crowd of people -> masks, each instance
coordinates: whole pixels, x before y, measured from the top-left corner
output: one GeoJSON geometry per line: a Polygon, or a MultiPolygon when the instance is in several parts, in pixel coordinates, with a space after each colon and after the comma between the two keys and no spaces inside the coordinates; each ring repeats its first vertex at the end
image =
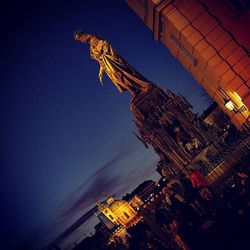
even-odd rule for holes
{"type": "Polygon", "coordinates": [[[250,249],[249,233],[250,217],[250,176],[247,167],[238,167],[234,176],[234,184],[219,194],[209,186],[207,179],[197,170],[190,168],[186,174],[182,173],[178,181],[163,187],[159,194],[155,196],[154,201],[146,206],[143,212],[144,220],[133,228],[129,229],[131,236],[129,239],[129,249],[173,249],[184,250],[227,249],[250,249]]]}
{"type": "Polygon", "coordinates": [[[183,171],[176,180],[164,184],[158,191],[153,198],[140,209],[139,213],[143,216],[143,220],[136,225],[128,229],[128,236],[126,242],[121,238],[117,237],[111,244],[107,245],[101,236],[95,235],[96,238],[90,240],[90,244],[86,247],[86,241],[84,245],[79,245],[74,249],[101,249],[109,250],[118,249],[144,250],[148,249],[155,250],[212,250],[250,250],[250,235],[249,231],[250,219],[250,169],[246,165],[235,167],[235,172],[233,178],[233,182],[222,190],[213,190],[206,178],[198,170],[191,168],[184,173],[183,171]]]}

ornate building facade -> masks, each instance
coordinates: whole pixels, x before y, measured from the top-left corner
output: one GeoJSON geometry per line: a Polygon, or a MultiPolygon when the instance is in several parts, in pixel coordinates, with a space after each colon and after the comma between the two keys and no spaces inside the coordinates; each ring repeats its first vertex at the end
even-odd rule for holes
{"type": "Polygon", "coordinates": [[[107,204],[96,202],[99,210],[103,216],[105,216],[115,227],[113,228],[111,233],[108,238],[108,243],[112,243],[110,242],[120,240],[126,245],[128,244],[127,239],[130,236],[127,230],[130,227],[135,225],[140,221],[142,220],[142,216],[138,215],[137,211],[135,210],[134,205],[138,208],[141,204],[141,201],[140,201],[136,198],[130,202],[123,200],[115,199],[111,196],[109,196],[105,195],[107,203],[107,204]]]}
{"type": "Polygon", "coordinates": [[[230,0],[213,1],[208,0],[125,0],[128,4],[152,31],[154,39],[164,44],[175,58],[179,60],[182,64],[194,77],[197,81],[228,115],[235,126],[240,129],[245,125],[249,125],[250,93],[250,35],[249,31],[250,13],[248,1],[230,0]]]}
{"type": "Polygon", "coordinates": [[[197,117],[191,111],[192,106],[188,103],[186,99],[180,95],[178,95],[169,90],[164,91],[156,85],[151,85],[151,88],[146,93],[142,93],[132,98],[130,107],[135,118],[134,122],[137,128],[136,137],[147,147],[151,145],[160,158],[158,165],[158,170],[161,174],[161,170],[164,169],[166,176],[174,175],[192,161],[197,154],[213,139],[211,133],[206,132],[201,125],[197,117]]]}
{"type": "Polygon", "coordinates": [[[107,204],[101,203],[97,201],[98,208],[100,212],[104,215],[114,224],[118,226],[121,226],[125,228],[129,228],[129,227],[134,225],[141,219],[138,215],[137,217],[137,211],[127,202],[128,201],[115,199],[111,196],[106,196],[106,198],[107,204]]]}

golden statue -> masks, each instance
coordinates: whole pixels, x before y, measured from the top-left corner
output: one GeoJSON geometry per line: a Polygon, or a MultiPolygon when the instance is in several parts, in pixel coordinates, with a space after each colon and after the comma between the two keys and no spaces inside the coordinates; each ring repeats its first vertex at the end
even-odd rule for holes
{"type": "Polygon", "coordinates": [[[84,43],[88,43],[90,47],[90,54],[91,58],[95,60],[100,64],[99,78],[102,85],[103,73],[104,71],[119,91],[121,93],[127,90],[134,96],[139,93],[146,92],[147,90],[153,83],[148,80],[144,77],[136,70],[121,57],[113,48],[108,41],[102,39],[98,37],[93,35],[87,34],[80,30],[79,30],[74,33],[74,39],[84,43]]]}

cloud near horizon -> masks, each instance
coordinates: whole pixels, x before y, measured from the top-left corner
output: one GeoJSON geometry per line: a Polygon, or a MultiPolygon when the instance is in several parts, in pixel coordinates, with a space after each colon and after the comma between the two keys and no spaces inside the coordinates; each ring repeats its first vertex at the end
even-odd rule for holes
{"type": "MultiPolygon", "coordinates": [[[[154,165],[156,158],[142,150],[142,148],[131,146],[120,151],[108,161],[98,168],[98,170],[91,175],[87,180],[80,185],[67,197],[59,210],[59,215],[55,221],[45,230],[43,232],[41,238],[46,238],[51,234],[55,235],[55,232],[58,232],[63,225],[73,223],[81,216],[88,213],[95,203],[95,200],[103,200],[103,192],[114,195],[118,197],[125,194],[130,189],[136,187],[133,185],[139,185],[138,181],[142,180],[146,176],[151,176],[155,171],[154,165]],[[137,154],[141,155],[140,159],[135,162],[133,160],[137,154]],[[122,165],[126,165],[126,173],[122,167],[118,167],[122,165]]],[[[90,215],[87,220],[91,218],[90,215]]]]}
{"type": "Polygon", "coordinates": [[[144,156],[134,165],[127,169],[127,172],[118,172],[114,170],[115,165],[126,164],[130,163],[124,163],[124,161],[130,158],[140,150],[131,148],[120,152],[107,162],[98,168],[98,170],[94,173],[83,183],[75,190],[71,194],[66,200],[62,210],[61,219],[66,220],[81,212],[94,205],[96,200],[104,198],[103,193],[118,195],[122,195],[122,192],[126,191],[125,189],[135,184],[139,184],[138,180],[144,176],[153,174],[155,172],[155,168],[153,166],[156,160],[148,155],[144,156]]]}
{"type": "Polygon", "coordinates": [[[71,193],[64,203],[61,216],[62,219],[66,219],[84,210],[95,203],[95,200],[99,199],[103,199],[103,192],[107,193],[112,192],[113,194],[114,187],[118,187],[122,180],[122,176],[114,171],[115,164],[119,165],[123,160],[129,157],[136,152],[136,149],[130,148],[117,153],[115,156],[98,168],[98,170],[94,173],[83,183],[76,189],[71,193]]]}

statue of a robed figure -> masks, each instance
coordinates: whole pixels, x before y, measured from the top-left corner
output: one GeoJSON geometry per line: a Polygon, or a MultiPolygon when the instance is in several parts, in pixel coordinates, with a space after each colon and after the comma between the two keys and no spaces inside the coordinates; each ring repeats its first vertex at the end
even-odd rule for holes
{"type": "Polygon", "coordinates": [[[90,54],[91,58],[97,61],[100,65],[99,76],[100,82],[103,83],[103,73],[104,71],[119,91],[121,93],[125,91],[129,92],[134,96],[140,93],[146,92],[150,87],[153,83],[151,82],[143,76],[135,69],[123,59],[123,57],[118,54],[110,44],[109,42],[97,36],[85,33],[81,30],[79,30],[74,33],[74,39],[89,44],[90,48],[90,54]]]}
{"type": "Polygon", "coordinates": [[[194,137],[201,146],[205,144],[205,132],[198,130],[198,125],[192,114],[189,110],[192,106],[184,99],[180,96],[175,94],[170,90],[164,91],[157,85],[148,80],[135,69],[121,56],[116,52],[109,42],[95,35],[87,34],[80,30],[74,33],[74,39],[89,45],[91,58],[97,61],[100,65],[99,78],[102,84],[104,71],[120,93],[127,91],[131,93],[132,97],[130,101],[130,109],[134,116],[136,128],[139,134],[135,133],[136,137],[147,147],[151,145],[159,156],[161,165],[167,167],[173,167],[173,172],[177,172],[189,163],[199,152],[193,152],[190,143],[194,137]],[[187,112],[191,113],[191,117],[187,116],[187,112]]]}

